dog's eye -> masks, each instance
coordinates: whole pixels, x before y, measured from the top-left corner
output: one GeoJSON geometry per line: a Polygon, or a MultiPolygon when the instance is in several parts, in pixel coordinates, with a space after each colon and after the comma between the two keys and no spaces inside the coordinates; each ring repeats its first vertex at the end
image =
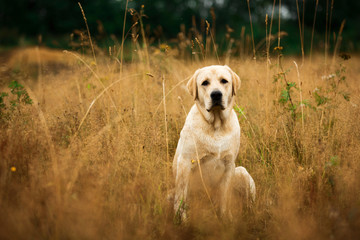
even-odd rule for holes
{"type": "Polygon", "coordinates": [[[228,82],[228,81],[224,79],[223,78],[220,82],[223,84],[229,83],[228,82]]]}
{"type": "Polygon", "coordinates": [[[205,86],[209,85],[209,81],[205,80],[206,81],[202,82],[202,84],[200,85],[205,86]]]}

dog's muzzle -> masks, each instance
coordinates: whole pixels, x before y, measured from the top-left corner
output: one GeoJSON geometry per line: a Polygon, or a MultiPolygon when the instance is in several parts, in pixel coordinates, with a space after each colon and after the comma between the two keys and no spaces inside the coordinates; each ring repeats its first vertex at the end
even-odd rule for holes
{"type": "Polygon", "coordinates": [[[208,111],[212,110],[214,107],[218,107],[222,109],[220,110],[224,110],[225,108],[223,107],[222,98],[223,95],[221,91],[216,90],[214,91],[213,91],[210,95],[212,102],[212,104],[211,108],[206,111],[208,111]]]}

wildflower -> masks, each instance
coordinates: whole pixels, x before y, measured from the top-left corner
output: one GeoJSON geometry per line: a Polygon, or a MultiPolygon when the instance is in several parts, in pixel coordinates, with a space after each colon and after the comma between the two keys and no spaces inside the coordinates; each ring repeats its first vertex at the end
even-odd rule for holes
{"type": "Polygon", "coordinates": [[[324,75],[320,78],[323,80],[328,80],[334,78],[335,78],[336,75],[334,74],[329,74],[331,75],[326,75],[328,76],[324,75]]]}
{"type": "Polygon", "coordinates": [[[191,160],[191,163],[194,164],[195,162],[195,160],[191,160]]]}
{"type": "Polygon", "coordinates": [[[16,171],[16,167],[14,166],[13,166],[10,168],[11,172],[15,172],[16,171]]]}
{"type": "Polygon", "coordinates": [[[167,52],[172,48],[166,44],[160,44],[160,46],[159,47],[162,52],[167,52]]]}

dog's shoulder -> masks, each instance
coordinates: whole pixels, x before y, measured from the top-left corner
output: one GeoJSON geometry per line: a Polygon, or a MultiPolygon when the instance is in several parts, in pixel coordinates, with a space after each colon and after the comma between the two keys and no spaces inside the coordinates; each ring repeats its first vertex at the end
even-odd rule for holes
{"type": "Polygon", "coordinates": [[[198,126],[205,125],[205,121],[198,108],[195,103],[191,108],[187,116],[184,126],[185,130],[187,128],[194,128],[198,126]]]}
{"type": "Polygon", "coordinates": [[[231,120],[230,124],[231,126],[234,130],[235,131],[239,131],[240,133],[240,126],[238,117],[235,111],[234,110],[233,108],[230,116],[230,122],[231,120]]]}
{"type": "Polygon", "coordinates": [[[190,110],[186,118],[185,123],[180,133],[180,136],[176,152],[179,153],[187,155],[193,155],[197,153],[201,147],[202,146],[195,146],[199,143],[199,139],[202,139],[204,134],[204,127],[206,127],[206,125],[205,121],[201,115],[196,105],[194,104],[190,110]]]}

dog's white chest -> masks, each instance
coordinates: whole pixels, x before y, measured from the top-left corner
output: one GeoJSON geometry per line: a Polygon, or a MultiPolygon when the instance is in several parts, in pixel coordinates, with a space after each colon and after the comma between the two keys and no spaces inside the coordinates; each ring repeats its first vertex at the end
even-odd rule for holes
{"type": "Polygon", "coordinates": [[[201,146],[200,148],[202,152],[201,155],[210,155],[217,156],[219,159],[230,153],[234,152],[234,145],[238,147],[240,147],[236,145],[239,145],[240,141],[240,134],[237,134],[237,132],[233,132],[229,134],[216,133],[212,135],[206,134],[201,133],[197,135],[196,139],[197,141],[196,145],[201,146]]]}
{"type": "MultiPolygon", "coordinates": [[[[216,187],[221,180],[225,172],[225,162],[228,156],[233,159],[235,153],[232,151],[233,147],[232,145],[237,142],[236,135],[232,134],[231,135],[221,136],[207,136],[205,135],[197,137],[197,145],[202,147],[199,153],[200,162],[200,166],[202,174],[202,177],[208,187],[216,187]],[[203,141],[207,143],[205,145],[203,141]]],[[[197,189],[197,187],[202,187],[199,184],[201,180],[200,175],[199,166],[197,161],[193,161],[192,165],[193,163],[191,174],[192,180],[191,189],[197,189]]]]}

